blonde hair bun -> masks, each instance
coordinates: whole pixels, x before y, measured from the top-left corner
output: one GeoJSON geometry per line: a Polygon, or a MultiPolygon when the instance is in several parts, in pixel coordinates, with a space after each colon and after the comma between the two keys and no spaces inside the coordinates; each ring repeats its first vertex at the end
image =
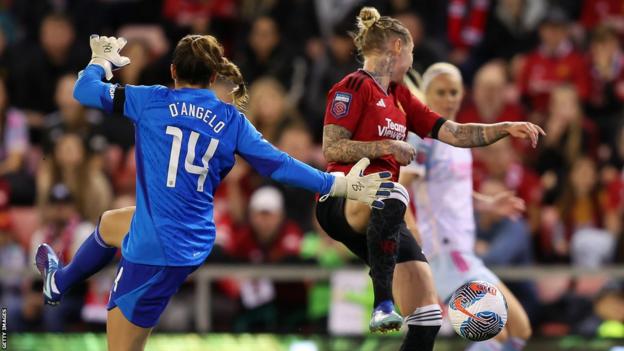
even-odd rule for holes
{"type": "Polygon", "coordinates": [[[386,50],[386,45],[389,39],[396,36],[401,39],[406,43],[412,41],[411,37],[407,29],[399,21],[394,18],[386,16],[381,16],[377,9],[373,7],[363,7],[360,11],[357,17],[357,25],[358,29],[357,33],[351,33],[354,37],[354,43],[359,54],[365,56],[374,52],[382,52],[386,50]]]}
{"type": "Polygon", "coordinates": [[[361,30],[365,30],[371,28],[381,17],[377,9],[373,7],[363,7],[360,12],[357,18],[357,22],[358,26],[361,30]]]}

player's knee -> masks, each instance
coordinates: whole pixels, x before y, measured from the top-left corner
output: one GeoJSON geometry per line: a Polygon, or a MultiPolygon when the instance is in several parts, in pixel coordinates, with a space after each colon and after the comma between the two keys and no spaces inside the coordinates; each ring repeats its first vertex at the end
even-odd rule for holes
{"type": "Polygon", "coordinates": [[[120,247],[122,241],[127,231],[127,227],[129,227],[129,223],[128,208],[118,209],[105,211],[100,218],[98,229],[100,237],[107,245],[115,247],[120,247]]]}
{"type": "Polygon", "coordinates": [[[431,269],[428,263],[420,261],[415,261],[412,266],[418,286],[418,288],[422,293],[421,305],[429,305],[438,304],[439,300],[437,292],[435,286],[431,269]]]}
{"type": "Polygon", "coordinates": [[[101,238],[106,244],[112,246],[114,243],[114,239],[112,235],[114,223],[113,218],[113,210],[108,210],[103,213],[100,218],[98,225],[98,231],[101,238]]]}
{"type": "Polygon", "coordinates": [[[129,230],[131,220],[135,210],[135,207],[124,207],[126,208],[115,209],[104,212],[100,218],[98,228],[99,236],[105,244],[115,247],[121,247],[123,239],[129,230]]]}
{"type": "Polygon", "coordinates": [[[497,336],[496,334],[495,340],[496,340],[501,343],[505,343],[509,338],[509,333],[508,328],[503,328],[497,336]]]}
{"type": "Polygon", "coordinates": [[[380,210],[373,210],[372,217],[380,216],[387,220],[394,221],[400,221],[404,218],[405,212],[409,204],[409,194],[405,188],[399,183],[395,183],[390,196],[381,201],[385,202],[384,203],[384,208],[380,210]]]}
{"type": "Polygon", "coordinates": [[[425,277],[421,275],[419,280],[418,289],[420,290],[419,294],[420,296],[419,301],[419,305],[435,305],[439,303],[439,299],[432,280],[425,277]]]}
{"type": "Polygon", "coordinates": [[[516,333],[515,331],[513,336],[521,339],[526,340],[530,339],[532,335],[532,328],[528,320],[527,323],[523,323],[523,324],[516,333]]]}
{"type": "Polygon", "coordinates": [[[532,328],[528,317],[522,308],[518,305],[515,305],[520,308],[510,308],[509,313],[510,311],[509,318],[511,321],[509,331],[510,334],[509,337],[518,338],[518,339],[527,340],[532,336],[532,328]]]}

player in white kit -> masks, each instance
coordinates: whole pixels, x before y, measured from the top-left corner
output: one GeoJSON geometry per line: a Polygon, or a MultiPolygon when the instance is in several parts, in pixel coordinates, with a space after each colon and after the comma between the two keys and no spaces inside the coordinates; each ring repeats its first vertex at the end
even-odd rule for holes
{"type": "MultiPolygon", "coordinates": [[[[417,151],[416,159],[409,165],[401,169],[400,182],[408,189],[413,189],[417,221],[409,210],[406,216],[406,221],[411,230],[417,229],[420,234],[422,247],[432,270],[436,289],[440,298],[447,301],[455,290],[465,283],[472,280],[483,280],[494,284],[499,287],[506,297],[509,307],[509,318],[505,329],[496,339],[471,345],[468,350],[496,350],[513,351],[522,350],[531,333],[531,327],[526,313],[516,298],[474,252],[476,231],[473,207],[473,200],[490,202],[488,207],[498,209],[504,208],[519,211],[524,209],[523,201],[507,193],[492,198],[473,192],[471,150],[452,146],[430,138],[422,139],[411,133],[407,140],[417,151]]],[[[421,91],[429,108],[453,121],[459,109],[463,95],[462,77],[458,69],[453,65],[446,63],[438,63],[429,67],[423,75],[421,91]]]]}

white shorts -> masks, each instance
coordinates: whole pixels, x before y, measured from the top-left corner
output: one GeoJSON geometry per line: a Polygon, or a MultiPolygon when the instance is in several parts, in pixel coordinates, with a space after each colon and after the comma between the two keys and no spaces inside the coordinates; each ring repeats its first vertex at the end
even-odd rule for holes
{"type": "Polygon", "coordinates": [[[440,253],[428,259],[431,268],[436,289],[438,295],[446,302],[457,289],[466,282],[476,280],[482,280],[494,284],[499,284],[500,280],[492,271],[487,268],[481,259],[471,252],[452,251],[440,253]]]}

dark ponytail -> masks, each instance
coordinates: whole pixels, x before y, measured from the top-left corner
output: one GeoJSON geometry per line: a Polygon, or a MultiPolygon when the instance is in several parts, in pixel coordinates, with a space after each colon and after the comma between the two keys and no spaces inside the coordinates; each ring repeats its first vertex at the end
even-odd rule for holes
{"type": "Polygon", "coordinates": [[[206,35],[187,35],[179,41],[174,52],[173,59],[173,64],[176,68],[177,75],[179,80],[192,84],[209,85],[215,75],[225,80],[230,81],[237,86],[232,92],[234,104],[240,109],[244,109],[248,100],[247,91],[243,76],[240,72],[239,68],[225,57],[223,48],[214,36],[206,35]]]}

